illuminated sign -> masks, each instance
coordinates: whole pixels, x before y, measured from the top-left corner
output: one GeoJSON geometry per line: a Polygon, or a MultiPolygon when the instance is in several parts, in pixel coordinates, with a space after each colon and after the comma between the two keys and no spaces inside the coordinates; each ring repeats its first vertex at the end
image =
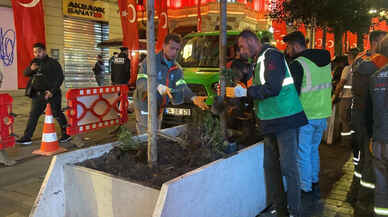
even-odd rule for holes
{"type": "Polygon", "coordinates": [[[107,21],[107,13],[108,3],[100,1],[80,0],[63,0],[63,9],[64,15],[69,16],[78,17],[95,20],[102,21],[107,21]]]}

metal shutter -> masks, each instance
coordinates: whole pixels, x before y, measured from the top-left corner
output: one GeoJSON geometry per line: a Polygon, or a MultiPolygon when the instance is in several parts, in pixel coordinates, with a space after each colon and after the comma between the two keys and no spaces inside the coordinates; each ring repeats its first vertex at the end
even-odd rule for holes
{"type": "Polygon", "coordinates": [[[104,23],[72,18],[66,17],[64,19],[64,63],[65,87],[70,88],[86,87],[97,86],[92,68],[96,62],[96,54],[102,54],[105,64],[105,70],[106,84],[110,84],[110,77],[108,74],[108,68],[109,50],[106,48],[102,49],[97,47],[97,44],[101,42],[109,39],[109,28],[108,24],[104,23]]]}

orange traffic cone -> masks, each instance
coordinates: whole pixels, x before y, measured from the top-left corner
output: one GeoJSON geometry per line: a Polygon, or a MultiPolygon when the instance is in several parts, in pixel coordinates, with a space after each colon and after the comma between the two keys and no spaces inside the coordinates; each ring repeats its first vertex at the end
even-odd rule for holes
{"type": "Polygon", "coordinates": [[[42,141],[40,149],[36,150],[31,153],[35,154],[49,156],[62,152],[63,152],[67,150],[59,146],[59,144],[56,133],[55,126],[50,104],[48,102],[46,109],[45,119],[44,124],[43,130],[42,141]]]}

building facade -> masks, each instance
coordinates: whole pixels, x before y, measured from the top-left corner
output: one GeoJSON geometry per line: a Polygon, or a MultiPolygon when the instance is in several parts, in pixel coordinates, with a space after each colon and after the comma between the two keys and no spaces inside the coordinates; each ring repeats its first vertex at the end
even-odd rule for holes
{"type": "MultiPolygon", "coordinates": [[[[53,57],[58,59],[64,69],[65,77],[65,88],[95,86],[96,84],[92,73],[92,69],[96,61],[96,55],[100,53],[104,57],[107,73],[106,78],[109,79],[109,73],[108,60],[112,55],[113,52],[118,51],[118,47],[102,48],[98,45],[102,42],[110,40],[122,40],[122,34],[120,16],[117,0],[43,0],[45,18],[46,42],[48,54],[53,57]]],[[[245,1],[228,2],[227,11],[227,25],[229,30],[242,30],[248,28],[254,30],[268,30],[269,24],[264,14],[268,0],[254,0],[250,1],[244,0],[245,1]]],[[[169,31],[184,35],[197,30],[198,10],[197,1],[193,0],[168,0],[168,23],[169,31]]],[[[202,31],[216,31],[219,27],[219,11],[220,5],[218,1],[210,0],[202,0],[200,10],[202,21],[202,31]]],[[[140,38],[145,37],[146,16],[144,6],[138,5],[137,15],[139,27],[140,38]]],[[[11,0],[0,0],[0,8],[12,8],[11,0]]]]}

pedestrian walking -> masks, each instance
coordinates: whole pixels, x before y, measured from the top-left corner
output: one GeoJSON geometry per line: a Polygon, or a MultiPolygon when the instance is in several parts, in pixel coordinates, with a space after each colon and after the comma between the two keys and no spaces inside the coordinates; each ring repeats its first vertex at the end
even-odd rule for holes
{"type": "Polygon", "coordinates": [[[297,154],[297,141],[298,137],[297,132],[298,128],[307,124],[307,120],[294,85],[294,81],[291,75],[284,56],[280,51],[267,44],[262,44],[255,33],[245,29],[238,37],[238,43],[240,50],[240,54],[244,59],[252,58],[257,62],[254,70],[253,85],[244,92],[237,88],[234,90],[229,88],[227,92],[227,97],[233,97],[237,95],[243,97],[247,96],[253,100],[256,114],[260,121],[261,132],[264,134],[264,160],[265,178],[267,190],[268,202],[271,206],[258,216],[262,217],[267,216],[289,216],[301,216],[301,205],[300,178],[296,160],[297,154]],[[286,199],[282,181],[284,175],[287,188],[287,199],[286,199]]]}
{"type": "Polygon", "coordinates": [[[34,58],[24,72],[24,75],[30,78],[27,89],[28,94],[32,99],[32,103],[27,126],[22,137],[15,142],[26,145],[33,143],[31,139],[35,130],[38,121],[40,116],[45,110],[47,103],[50,103],[53,113],[54,118],[56,118],[61,128],[62,134],[59,142],[68,142],[71,138],[66,132],[67,120],[61,109],[62,96],[60,88],[63,82],[64,78],[63,72],[60,64],[54,59],[48,56],[45,45],[41,43],[36,43],[33,47],[34,58]]]}
{"type": "Polygon", "coordinates": [[[124,47],[119,48],[121,51],[119,55],[113,59],[113,62],[111,68],[111,80],[113,85],[128,84],[128,83],[130,79],[130,71],[131,63],[128,57],[128,48],[124,47]]]}
{"type": "MultiPolygon", "coordinates": [[[[181,40],[179,36],[173,34],[169,34],[165,38],[162,51],[159,52],[156,56],[157,88],[157,102],[159,118],[158,122],[159,130],[161,126],[165,106],[170,103],[181,104],[184,102],[191,102],[202,109],[207,109],[208,107],[204,101],[208,97],[195,96],[194,94],[187,85],[183,77],[183,73],[181,68],[175,61],[178,53],[181,47],[181,40]]],[[[136,118],[136,126],[138,134],[146,133],[148,120],[148,99],[147,82],[148,78],[147,69],[147,58],[141,64],[141,66],[137,76],[136,87],[133,98],[134,98],[134,102],[136,118]]]]}
{"type": "Polygon", "coordinates": [[[340,109],[341,131],[341,143],[346,146],[351,146],[353,150],[354,158],[356,164],[358,163],[358,159],[359,147],[356,147],[353,142],[354,141],[353,136],[354,131],[351,126],[351,108],[353,95],[352,94],[352,68],[355,59],[359,53],[359,50],[356,48],[351,48],[346,54],[348,62],[348,65],[345,66],[342,72],[340,81],[337,85],[332,98],[332,103],[336,102],[338,97],[340,100],[340,109]]]}
{"type": "Polygon", "coordinates": [[[295,31],[285,36],[283,40],[287,45],[287,53],[294,59],[290,64],[290,69],[297,92],[305,113],[308,119],[308,124],[300,127],[298,134],[298,141],[297,162],[300,176],[302,199],[303,204],[306,208],[310,202],[318,201],[320,197],[319,179],[320,165],[319,146],[321,142],[323,134],[327,126],[327,118],[331,116],[332,112],[331,94],[332,90],[332,82],[330,56],[328,51],[321,49],[307,49],[304,35],[300,31],[295,31]]]}
{"type": "Polygon", "coordinates": [[[103,61],[102,55],[97,55],[97,63],[96,61],[95,65],[92,70],[93,70],[97,84],[99,85],[97,86],[104,86],[105,80],[104,70],[105,68],[103,61]]]}

